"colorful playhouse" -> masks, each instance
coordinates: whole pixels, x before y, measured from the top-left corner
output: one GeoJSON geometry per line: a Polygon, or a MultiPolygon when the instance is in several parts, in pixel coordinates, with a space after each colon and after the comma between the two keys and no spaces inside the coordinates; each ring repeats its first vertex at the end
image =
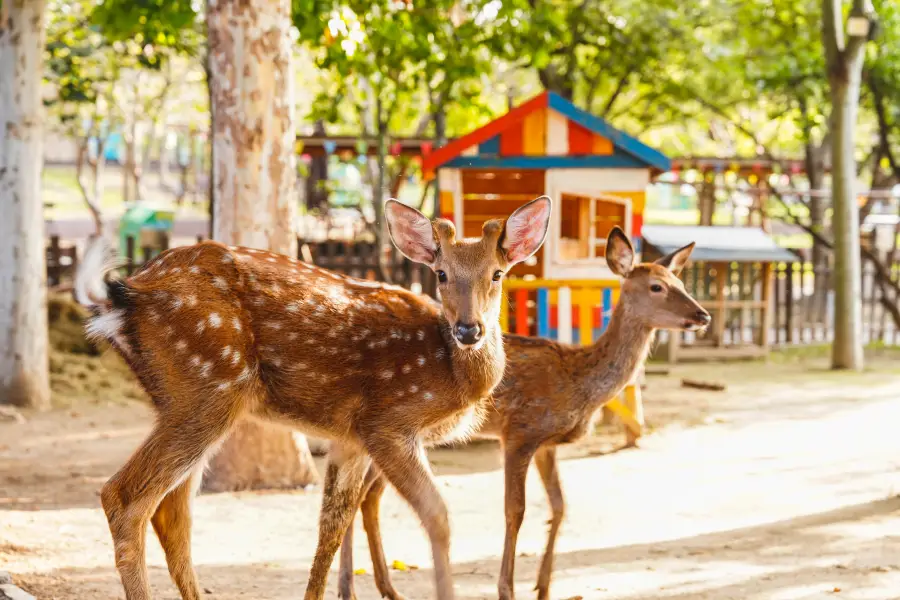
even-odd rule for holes
{"type": "MultiPolygon", "coordinates": [[[[622,227],[639,250],[646,190],[655,175],[670,169],[670,159],[552,92],[544,92],[484,126],[432,152],[423,160],[423,169],[438,179],[440,216],[452,220],[461,236],[478,236],[484,220],[506,216],[523,203],[545,193],[554,200],[554,209],[547,241],[533,259],[514,268],[505,284],[509,302],[504,302],[503,323],[508,330],[525,335],[535,335],[572,343],[591,344],[604,329],[618,296],[619,282],[605,264],[605,241],[613,226],[622,227]]],[[[639,435],[642,422],[639,388],[633,384],[626,391],[624,404],[616,401],[609,408],[625,421],[631,441],[639,435]]]]}

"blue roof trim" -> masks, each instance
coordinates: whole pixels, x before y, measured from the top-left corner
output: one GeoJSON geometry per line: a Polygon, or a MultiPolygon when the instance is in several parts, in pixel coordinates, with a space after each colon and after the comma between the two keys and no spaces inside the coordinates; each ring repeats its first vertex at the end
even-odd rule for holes
{"type": "Polygon", "coordinates": [[[618,153],[613,155],[603,156],[594,155],[578,156],[525,156],[503,157],[481,156],[459,156],[445,163],[440,167],[458,168],[535,169],[584,168],[647,168],[647,163],[627,153],[618,153]]]}
{"type": "Polygon", "coordinates": [[[610,140],[614,146],[623,150],[643,162],[643,167],[648,165],[663,171],[668,171],[672,168],[670,159],[658,151],[645,145],[636,139],[614,128],[601,118],[580,109],[554,92],[548,92],[548,106],[578,124],[610,140]]]}
{"type": "Polygon", "coordinates": [[[485,141],[478,145],[478,153],[482,155],[498,155],[500,152],[500,135],[495,135],[495,136],[485,141]]]}

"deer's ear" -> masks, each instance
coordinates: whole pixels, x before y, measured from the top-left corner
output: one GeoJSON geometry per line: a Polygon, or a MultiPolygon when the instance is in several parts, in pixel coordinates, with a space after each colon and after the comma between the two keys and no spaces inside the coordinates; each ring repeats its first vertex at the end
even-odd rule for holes
{"type": "Polygon", "coordinates": [[[436,258],[438,246],[431,221],[419,211],[404,204],[394,199],[389,199],[385,205],[385,215],[391,239],[403,255],[411,260],[429,265],[433,264],[436,258]]]}
{"type": "Polygon", "coordinates": [[[693,249],[695,245],[695,241],[655,261],[655,264],[663,266],[670,270],[674,275],[679,275],[689,260],[693,249]]]}
{"type": "Polygon", "coordinates": [[[506,220],[503,233],[500,240],[500,247],[511,265],[525,260],[534,254],[542,245],[546,237],[549,227],[552,204],[551,199],[547,196],[542,196],[520,207],[506,220]]]}
{"type": "Polygon", "coordinates": [[[634,266],[635,255],[633,247],[630,241],[622,229],[616,226],[611,231],[608,236],[606,246],[606,259],[609,267],[613,273],[622,277],[627,277],[631,272],[634,266]]]}

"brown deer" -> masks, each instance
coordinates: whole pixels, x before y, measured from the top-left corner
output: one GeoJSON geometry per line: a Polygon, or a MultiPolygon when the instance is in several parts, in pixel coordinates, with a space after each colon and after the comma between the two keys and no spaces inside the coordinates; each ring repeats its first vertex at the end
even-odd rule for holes
{"type": "MultiPolygon", "coordinates": [[[[564,514],[564,502],[557,469],[556,445],[577,441],[589,432],[601,407],[619,394],[634,377],[646,359],[655,329],[694,330],[708,326],[711,317],[686,291],[677,276],[689,259],[694,243],[654,262],[635,265],[632,244],[619,228],[614,228],[607,239],[606,254],[610,269],[623,278],[620,298],[605,332],[591,347],[566,346],[549,340],[504,334],[508,363],[502,383],[494,390],[491,409],[479,428],[471,432],[474,436],[500,439],[504,453],[506,534],[498,587],[500,600],[513,600],[516,539],[524,516],[526,473],[533,457],[542,480],[552,511],[549,534],[536,585],[539,600],[548,600],[555,543],[564,514]]],[[[379,522],[379,503],[386,483],[373,466],[366,476],[361,512],[373,562],[376,586],[384,598],[403,600],[390,581],[382,546],[379,522]]],[[[339,596],[345,600],[354,598],[352,548],[353,526],[347,528],[341,550],[339,596]]]]}
{"type": "Polygon", "coordinates": [[[76,297],[94,310],[86,328],[91,337],[108,340],[128,363],[152,399],[158,418],[151,434],[120,471],[103,486],[101,498],[114,542],[116,563],[128,600],[150,600],[145,560],[145,530],[150,520],[166,555],[169,572],[184,599],[201,598],[190,554],[190,503],[206,460],[239,419],[247,417],[282,423],[332,441],[325,483],[318,544],[305,599],[323,599],[328,570],[359,504],[362,482],[371,460],[420,516],[432,546],[438,599],[452,600],[447,509],[429,472],[422,439],[459,422],[470,423],[502,376],[505,360],[499,322],[502,277],[509,268],[536,252],[546,236],[552,203],[544,196],[520,208],[507,219],[485,222],[482,237],[457,241],[454,226],[442,218],[434,221],[394,200],[386,203],[385,212],[392,240],[408,258],[428,265],[436,272],[443,305],[438,313],[428,299],[397,287],[353,279],[269,252],[208,242],[166,251],[126,280],[103,282],[111,254],[99,244],[88,251],[75,280],[76,297]]]}

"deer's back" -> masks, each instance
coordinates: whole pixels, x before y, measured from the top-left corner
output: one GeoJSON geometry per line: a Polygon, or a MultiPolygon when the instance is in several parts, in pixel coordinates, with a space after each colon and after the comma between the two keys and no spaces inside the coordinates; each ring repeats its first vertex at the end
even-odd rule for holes
{"type": "Polygon", "coordinates": [[[224,411],[234,403],[247,403],[247,409],[261,416],[280,419],[332,436],[350,436],[362,418],[371,423],[386,421],[394,427],[425,428],[475,399],[464,397],[455,376],[440,317],[433,304],[399,288],[349,278],[276,254],[206,242],[195,246],[168,250],[125,282],[127,352],[132,353],[132,366],[163,410],[179,396],[200,396],[211,402],[222,402],[224,411]]]}

